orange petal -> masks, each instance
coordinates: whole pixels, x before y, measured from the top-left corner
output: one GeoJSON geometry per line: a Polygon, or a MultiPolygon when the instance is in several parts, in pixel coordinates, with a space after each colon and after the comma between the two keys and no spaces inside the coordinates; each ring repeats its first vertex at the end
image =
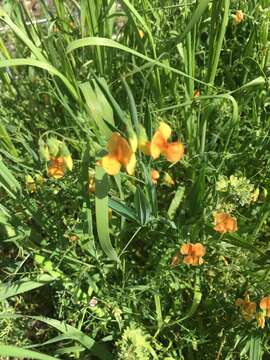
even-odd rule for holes
{"type": "Polygon", "coordinates": [[[155,159],[159,157],[161,153],[161,152],[165,150],[167,144],[165,139],[161,133],[162,132],[157,131],[154,135],[150,144],[150,155],[155,159]]]}
{"type": "Polygon", "coordinates": [[[52,166],[54,167],[49,167],[48,170],[48,176],[49,176],[55,179],[59,179],[63,177],[64,175],[64,170],[61,168],[56,167],[52,166]]]}
{"type": "Polygon", "coordinates": [[[196,257],[195,259],[192,255],[188,255],[184,257],[183,262],[188,265],[196,265],[196,257]]]}
{"type": "Polygon", "coordinates": [[[120,145],[121,138],[122,138],[120,134],[115,132],[111,135],[111,136],[108,142],[107,147],[108,151],[111,156],[117,157],[118,155],[118,149],[120,145]]]}
{"type": "Polygon", "coordinates": [[[204,246],[201,243],[197,243],[193,245],[193,249],[192,249],[195,255],[199,257],[204,256],[206,251],[204,246]]]}
{"type": "Polygon", "coordinates": [[[269,296],[262,298],[260,302],[260,308],[263,310],[269,310],[270,308],[270,296],[269,296]]]}
{"type": "Polygon", "coordinates": [[[101,164],[105,171],[110,175],[115,175],[119,173],[121,168],[121,164],[120,163],[117,159],[109,155],[105,156],[101,159],[101,164]]]}
{"type": "MultiPolygon", "coordinates": [[[[132,149],[127,140],[122,137],[121,138],[118,143],[117,156],[118,161],[123,165],[126,166],[129,164],[133,155],[133,153],[132,149]]],[[[133,161],[134,163],[134,158],[133,161]]]]}
{"type": "Polygon", "coordinates": [[[183,244],[181,247],[180,251],[182,255],[187,255],[191,253],[192,251],[192,244],[183,244]]]}
{"type": "Polygon", "coordinates": [[[168,139],[171,135],[172,131],[169,125],[163,122],[161,122],[158,130],[161,134],[165,141],[169,140],[168,139]]]}
{"type": "Polygon", "coordinates": [[[163,153],[167,160],[172,163],[179,162],[177,161],[181,160],[184,154],[184,147],[182,143],[181,143],[178,142],[168,143],[163,153]]]}

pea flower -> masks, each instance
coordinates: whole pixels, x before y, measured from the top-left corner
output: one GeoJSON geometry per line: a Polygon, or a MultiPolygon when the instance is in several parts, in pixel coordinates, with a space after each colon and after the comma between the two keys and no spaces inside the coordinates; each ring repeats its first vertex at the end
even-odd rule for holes
{"type": "Polygon", "coordinates": [[[229,215],[229,214],[222,212],[220,213],[215,213],[214,215],[214,219],[215,223],[214,230],[221,233],[232,232],[236,232],[237,230],[237,220],[229,215]]]}
{"type": "Polygon", "coordinates": [[[171,176],[167,173],[165,173],[163,181],[165,185],[166,185],[170,187],[176,184],[175,183],[175,182],[171,176]]]}
{"type": "Polygon", "coordinates": [[[162,154],[169,162],[174,163],[178,161],[183,157],[184,153],[184,147],[182,143],[178,142],[173,142],[169,143],[168,140],[171,135],[172,131],[169,125],[161,121],[159,128],[155,133],[150,144],[150,152],[151,156],[155,159],[159,157],[162,154]]]}
{"type": "Polygon", "coordinates": [[[260,305],[259,305],[262,311],[263,310],[268,318],[269,316],[270,318],[270,296],[265,296],[267,297],[262,298],[260,302],[260,305]]]}
{"type": "Polygon", "coordinates": [[[135,169],[136,161],[135,153],[133,152],[131,147],[127,140],[118,133],[114,132],[108,142],[108,146],[107,147],[108,151],[108,155],[104,156],[101,160],[101,164],[105,171],[110,175],[115,175],[119,173],[121,169],[121,166],[124,166],[128,174],[131,175],[133,174],[135,169]]]}
{"type": "Polygon", "coordinates": [[[251,302],[248,295],[244,298],[246,299],[240,299],[240,298],[236,300],[235,305],[240,308],[241,313],[245,320],[250,321],[254,316],[256,312],[256,304],[255,302],[251,302]]]}
{"type": "Polygon", "coordinates": [[[232,16],[234,20],[235,24],[237,24],[237,25],[241,23],[244,19],[244,14],[242,10],[237,10],[235,14],[233,15],[232,16]]]}
{"type": "Polygon", "coordinates": [[[59,179],[63,177],[65,173],[66,164],[64,158],[62,157],[58,157],[56,158],[51,158],[51,159],[48,166],[48,176],[53,178],[55,179],[59,179]]]}
{"type": "Polygon", "coordinates": [[[151,177],[153,184],[157,184],[157,182],[160,177],[160,175],[158,171],[154,169],[151,171],[151,177]]]}
{"type": "Polygon", "coordinates": [[[182,255],[185,255],[184,258],[183,262],[188,265],[192,265],[196,266],[197,265],[201,265],[204,261],[202,257],[204,256],[206,251],[204,246],[200,243],[192,244],[193,243],[189,243],[187,244],[183,244],[181,247],[180,251],[182,255]]]}

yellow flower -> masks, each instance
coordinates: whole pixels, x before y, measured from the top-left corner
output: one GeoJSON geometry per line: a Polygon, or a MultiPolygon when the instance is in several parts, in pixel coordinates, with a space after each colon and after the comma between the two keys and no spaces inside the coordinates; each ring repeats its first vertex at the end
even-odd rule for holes
{"type": "Polygon", "coordinates": [[[167,186],[171,186],[175,185],[175,182],[171,176],[167,173],[166,172],[164,178],[164,182],[167,186]]]}
{"type": "Polygon", "coordinates": [[[178,142],[173,142],[169,143],[168,140],[172,132],[170,126],[163,122],[161,122],[159,128],[154,135],[150,144],[150,152],[151,156],[155,159],[159,157],[162,154],[169,162],[174,163],[178,161],[183,157],[184,153],[184,147],[182,143],[178,142]]]}
{"type": "Polygon", "coordinates": [[[135,153],[133,152],[131,147],[127,140],[123,138],[120,134],[115,132],[112,135],[108,142],[108,155],[104,156],[101,160],[101,164],[105,171],[110,175],[115,175],[119,173],[121,169],[121,165],[125,167],[128,174],[132,175],[134,172],[136,164],[136,160],[135,153]]]}
{"type": "Polygon", "coordinates": [[[233,15],[232,16],[234,20],[235,24],[237,24],[237,25],[241,23],[244,19],[244,14],[242,10],[237,10],[235,14],[233,15]]]}

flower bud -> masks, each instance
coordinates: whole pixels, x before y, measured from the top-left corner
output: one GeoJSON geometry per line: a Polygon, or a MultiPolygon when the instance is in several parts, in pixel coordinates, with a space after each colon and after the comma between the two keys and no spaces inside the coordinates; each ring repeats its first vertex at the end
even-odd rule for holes
{"type": "Polygon", "coordinates": [[[58,155],[59,149],[60,141],[53,137],[47,140],[47,144],[49,149],[49,153],[51,157],[56,157],[58,155]]]}

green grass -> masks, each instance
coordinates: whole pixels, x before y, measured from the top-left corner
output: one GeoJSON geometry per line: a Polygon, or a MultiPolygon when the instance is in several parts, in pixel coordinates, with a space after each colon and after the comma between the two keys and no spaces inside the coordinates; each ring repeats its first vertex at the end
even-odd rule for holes
{"type": "Polygon", "coordinates": [[[172,1],[168,0],[120,0],[121,8],[109,0],[62,1],[38,1],[39,13],[27,10],[20,1],[6,0],[0,7],[0,84],[0,241],[1,268],[0,279],[0,358],[65,359],[128,359],[201,360],[268,359],[270,354],[269,318],[263,330],[258,327],[255,316],[248,322],[235,304],[236,299],[249,295],[259,313],[259,301],[270,294],[269,253],[270,215],[269,196],[270,187],[269,94],[269,0],[172,1]],[[172,139],[185,145],[185,156],[179,163],[171,164],[163,157],[154,160],[138,151],[135,175],[128,175],[124,170],[115,176],[108,176],[98,162],[106,153],[107,140],[115,130],[127,138],[132,131],[138,136],[143,125],[150,140],[162,120],[174,130],[172,139]],[[60,180],[48,177],[43,145],[49,139],[65,142],[75,164],[60,180]],[[184,243],[202,243],[206,249],[203,264],[196,267],[184,265],[182,256],[179,266],[171,267],[171,261],[184,243]],[[214,212],[227,210],[238,220],[237,232],[221,234],[214,230],[214,212]],[[237,25],[232,17],[241,8],[245,20],[237,25]],[[155,186],[151,179],[151,169],[159,170],[160,176],[155,186]],[[95,184],[95,192],[88,191],[89,176],[95,184]],[[165,184],[167,173],[174,180],[174,185],[165,184]]]}

